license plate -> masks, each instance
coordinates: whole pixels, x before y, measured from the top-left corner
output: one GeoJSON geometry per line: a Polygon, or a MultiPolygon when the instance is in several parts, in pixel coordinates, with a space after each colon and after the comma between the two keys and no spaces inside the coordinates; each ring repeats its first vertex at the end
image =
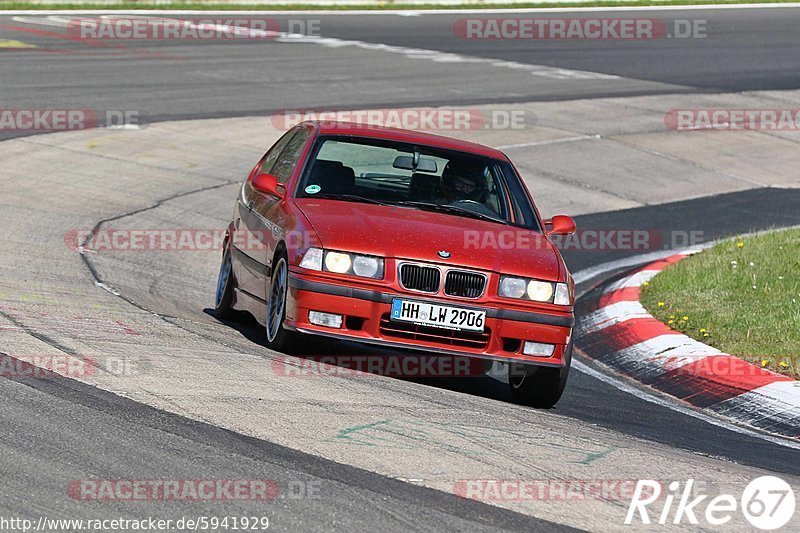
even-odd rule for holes
{"type": "Polygon", "coordinates": [[[483,332],[484,328],[486,315],[485,311],[452,307],[434,304],[398,299],[393,299],[390,318],[396,321],[412,322],[416,324],[454,330],[463,330],[483,332]]]}

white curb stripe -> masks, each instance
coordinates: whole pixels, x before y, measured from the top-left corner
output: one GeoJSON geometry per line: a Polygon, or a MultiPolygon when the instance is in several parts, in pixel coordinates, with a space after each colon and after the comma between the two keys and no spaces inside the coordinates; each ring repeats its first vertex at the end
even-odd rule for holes
{"type": "Polygon", "coordinates": [[[654,378],[666,373],[696,362],[710,356],[725,355],[720,351],[681,334],[666,334],[636,344],[602,358],[604,364],[620,367],[628,373],[639,378],[654,378]]]}
{"type": "MultiPolygon", "coordinates": [[[[703,409],[761,430],[799,439],[800,433],[800,382],[781,380],[768,384],[721,401],[703,409]]],[[[660,376],[710,357],[733,357],[676,331],[657,336],[603,356],[601,363],[624,373],[641,382],[657,381],[660,376]]],[[[604,306],[579,319],[579,330],[583,336],[635,318],[653,318],[638,301],[621,301],[604,306]]],[[[605,287],[602,293],[608,294],[621,289],[640,286],[651,279],[662,270],[664,266],[653,268],[654,262],[640,270],[605,287]]],[[[698,379],[697,393],[702,393],[702,377],[707,372],[710,379],[716,370],[701,365],[695,372],[698,379]]],[[[691,249],[678,253],[687,256],[700,250],[691,249]]],[[[743,361],[742,365],[750,365],[743,361]]]]}
{"type": "Polygon", "coordinates": [[[607,293],[626,288],[642,286],[644,282],[649,281],[662,270],[651,269],[646,270],[641,270],[630,276],[626,277],[611,284],[608,287],[604,292],[607,293]]]}
{"type": "Polygon", "coordinates": [[[800,381],[779,381],[758,388],[714,405],[707,409],[723,416],[730,417],[752,426],[764,429],[768,431],[778,426],[786,426],[796,428],[800,434],[800,381]]]}
{"type": "Polygon", "coordinates": [[[653,318],[638,301],[622,301],[601,308],[585,316],[581,320],[581,332],[585,335],[599,331],[613,325],[621,323],[638,318],[653,318]]]}

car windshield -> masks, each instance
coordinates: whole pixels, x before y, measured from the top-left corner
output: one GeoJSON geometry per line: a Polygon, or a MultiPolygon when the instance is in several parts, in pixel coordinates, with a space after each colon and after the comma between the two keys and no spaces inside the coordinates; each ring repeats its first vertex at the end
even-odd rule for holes
{"type": "Polygon", "coordinates": [[[454,151],[384,140],[332,137],[322,137],[317,141],[312,159],[300,182],[297,197],[335,199],[345,201],[398,205],[416,209],[428,210],[540,230],[533,208],[512,166],[505,161],[454,151]]]}

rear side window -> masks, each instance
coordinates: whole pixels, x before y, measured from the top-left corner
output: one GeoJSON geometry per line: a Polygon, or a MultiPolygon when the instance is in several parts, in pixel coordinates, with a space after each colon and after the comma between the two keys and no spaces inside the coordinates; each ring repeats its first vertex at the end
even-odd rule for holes
{"type": "Polygon", "coordinates": [[[285,147],[281,152],[271,169],[270,173],[277,177],[278,183],[285,185],[291,176],[292,172],[297,164],[307,141],[311,133],[306,129],[300,129],[288,142],[285,147]]]}

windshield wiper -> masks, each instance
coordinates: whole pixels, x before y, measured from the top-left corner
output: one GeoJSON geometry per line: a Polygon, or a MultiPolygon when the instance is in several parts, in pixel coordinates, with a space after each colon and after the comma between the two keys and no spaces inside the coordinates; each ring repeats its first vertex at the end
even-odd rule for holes
{"type": "Polygon", "coordinates": [[[502,224],[508,225],[507,221],[484,214],[450,205],[416,201],[400,201],[395,203],[398,205],[410,206],[453,214],[462,215],[502,224]]]}
{"type": "Polygon", "coordinates": [[[507,221],[484,214],[450,205],[445,205],[427,202],[413,201],[399,201],[385,202],[370,198],[357,195],[347,194],[341,194],[323,193],[306,196],[305,198],[320,199],[327,199],[365,203],[386,206],[405,206],[414,207],[475,218],[502,224],[508,225],[507,221]]]}
{"type": "Polygon", "coordinates": [[[391,205],[372,198],[349,194],[340,194],[324,193],[322,194],[317,194],[306,196],[304,198],[315,199],[329,199],[336,200],[357,202],[388,206],[391,205]]]}

